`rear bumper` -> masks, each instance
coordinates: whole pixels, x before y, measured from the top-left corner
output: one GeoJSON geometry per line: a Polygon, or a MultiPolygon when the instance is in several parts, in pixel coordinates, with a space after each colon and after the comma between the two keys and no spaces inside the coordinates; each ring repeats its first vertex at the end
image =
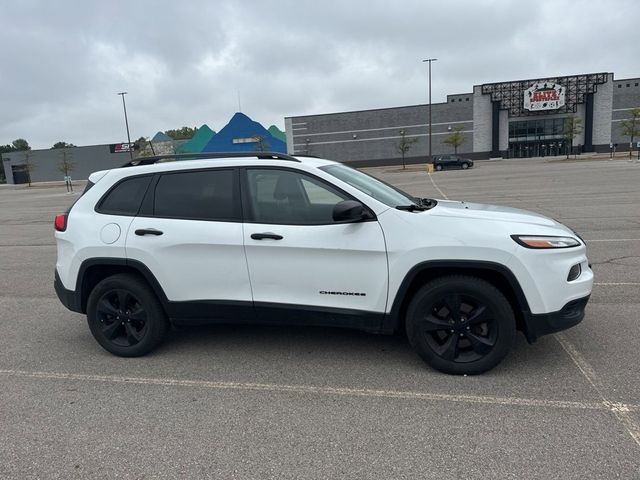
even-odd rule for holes
{"type": "Polygon", "coordinates": [[[80,296],[76,291],[67,290],[62,283],[57,271],[55,272],[54,287],[57,295],[62,304],[68,309],[75,312],[83,313],[82,308],[80,296]]]}
{"type": "Polygon", "coordinates": [[[587,295],[586,297],[580,298],[567,303],[560,311],[543,314],[537,314],[525,313],[525,319],[527,326],[527,330],[525,334],[529,342],[534,342],[538,337],[550,334],[570,328],[578,324],[583,320],[585,313],[585,308],[591,295],[587,295]]]}

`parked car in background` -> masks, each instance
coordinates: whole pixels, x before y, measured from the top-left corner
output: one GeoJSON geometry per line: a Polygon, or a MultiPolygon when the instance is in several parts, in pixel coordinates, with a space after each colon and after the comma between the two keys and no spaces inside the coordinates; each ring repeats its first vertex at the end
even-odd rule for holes
{"type": "Polygon", "coordinates": [[[473,167],[474,163],[471,159],[460,157],[456,155],[439,155],[433,157],[433,165],[435,170],[441,170],[449,168],[456,168],[467,169],[473,167]]]}

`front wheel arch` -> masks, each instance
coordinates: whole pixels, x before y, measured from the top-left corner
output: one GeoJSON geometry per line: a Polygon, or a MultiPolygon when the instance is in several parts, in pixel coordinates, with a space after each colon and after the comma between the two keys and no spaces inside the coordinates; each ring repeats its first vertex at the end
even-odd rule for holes
{"type": "Polygon", "coordinates": [[[514,274],[505,266],[499,263],[482,261],[440,260],[432,260],[415,265],[405,276],[393,299],[392,308],[385,318],[382,330],[387,333],[400,332],[404,331],[405,318],[408,306],[413,296],[423,285],[442,276],[457,275],[464,275],[476,277],[489,282],[501,291],[510,303],[515,316],[517,329],[523,332],[529,343],[535,342],[534,330],[527,325],[530,309],[523,290],[514,274]]]}

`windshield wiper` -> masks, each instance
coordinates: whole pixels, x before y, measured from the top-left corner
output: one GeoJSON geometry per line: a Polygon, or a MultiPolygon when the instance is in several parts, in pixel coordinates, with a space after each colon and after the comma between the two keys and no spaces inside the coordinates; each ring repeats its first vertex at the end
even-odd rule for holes
{"type": "Polygon", "coordinates": [[[406,211],[412,212],[417,211],[424,211],[427,209],[426,208],[416,204],[410,204],[408,205],[399,205],[395,207],[396,209],[406,211]]]}

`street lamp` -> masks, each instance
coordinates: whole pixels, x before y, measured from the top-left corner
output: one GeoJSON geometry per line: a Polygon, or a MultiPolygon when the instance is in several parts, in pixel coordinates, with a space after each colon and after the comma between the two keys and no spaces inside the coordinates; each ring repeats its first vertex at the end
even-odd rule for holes
{"type": "Polygon", "coordinates": [[[429,88],[429,146],[428,163],[432,163],[432,115],[431,110],[432,112],[431,88],[431,63],[438,60],[434,58],[430,58],[428,59],[424,59],[423,62],[428,62],[429,66],[428,70],[429,88]]]}
{"type": "Polygon", "coordinates": [[[125,98],[124,96],[129,92],[120,92],[116,94],[122,96],[122,98],[124,113],[128,142],[128,149],[131,161],[132,160],[133,160],[131,144],[128,122],[126,107],[125,98]]]}

